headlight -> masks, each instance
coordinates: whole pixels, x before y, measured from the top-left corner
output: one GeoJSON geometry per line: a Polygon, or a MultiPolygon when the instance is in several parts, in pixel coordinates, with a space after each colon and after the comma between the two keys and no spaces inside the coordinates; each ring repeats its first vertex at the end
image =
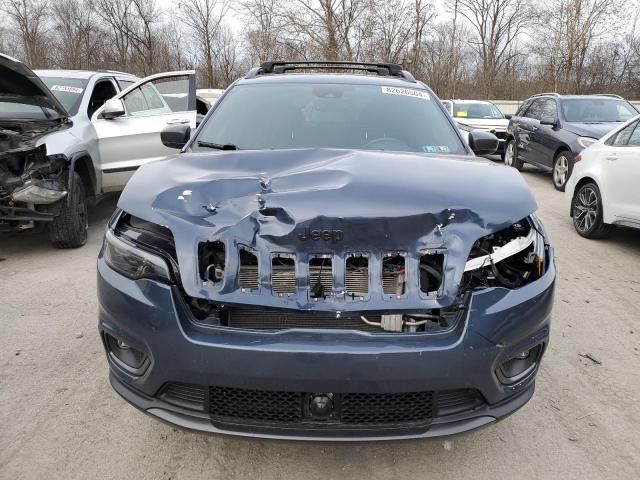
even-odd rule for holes
{"type": "Polygon", "coordinates": [[[457,123],[458,128],[461,130],[468,132],[470,132],[474,130],[473,128],[465,124],[459,123],[457,123]]]}
{"type": "Polygon", "coordinates": [[[118,238],[111,230],[108,230],[105,236],[103,251],[103,256],[107,265],[119,273],[132,279],[148,278],[164,282],[170,282],[171,278],[168,266],[162,257],[152,254],[118,238]]]}
{"type": "Polygon", "coordinates": [[[545,270],[545,249],[544,238],[535,222],[528,219],[524,219],[507,228],[479,239],[474,244],[465,266],[465,271],[463,279],[463,287],[470,288],[484,288],[494,286],[500,286],[510,288],[517,288],[542,276],[545,270]]]}
{"type": "Polygon", "coordinates": [[[589,137],[577,137],[576,142],[580,147],[584,149],[591,145],[597,141],[597,139],[589,137]]]}

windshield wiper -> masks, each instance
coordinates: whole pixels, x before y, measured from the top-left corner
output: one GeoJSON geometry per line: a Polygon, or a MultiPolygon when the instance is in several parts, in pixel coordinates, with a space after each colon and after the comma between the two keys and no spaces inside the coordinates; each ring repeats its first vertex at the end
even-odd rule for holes
{"type": "Polygon", "coordinates": [[[197,144],[200,147],[222,150],[239,150],[239,149],[236,145],[232,144],[221,144],[204,141],[198,141],[197,144]]]}

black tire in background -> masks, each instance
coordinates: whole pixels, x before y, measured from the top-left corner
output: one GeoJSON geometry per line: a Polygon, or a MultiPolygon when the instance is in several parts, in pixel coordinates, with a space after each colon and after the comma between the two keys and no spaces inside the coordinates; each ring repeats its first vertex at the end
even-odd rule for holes
{"type": "Polygon", "coordinates": [[[524,162],[519,159],[518,156],[517,146],[515,140],[511,138],[505,146],[504,154],[502,155],[505,165],[514,167],[521,172],[524,162]]]}
{"type": "Polygon", "coordinates": [[[597,185],[593,181],[583,185],[576,191],[572,200],[572,214],[574,227],[580,236],[593,239],[606,237],[614,226],[604,223],[603,218],[603,207],[601,194],[597,185]]]}
{"type": "Polygon", "coordinates": [[[52,245],[56,248],[64,249],[69,248],[78,248],[86,243],[88,235],[88,204],[86,192],[84,184],[79,174],[75,171],[73,174],[73,190],[69,193],[72,197],[71,204],[64,198],[62,208],[59,215],[49,225],[49,238],[52,245]]]}
{"type": "Polygon", "coordinates": [[[559,191],[564,192],[566,184],[572,172],[573,166],[573,161],[571,153],[567,151],[561,151],[554,158],[552,170],[552,180],[555,188],[559,191]]]}

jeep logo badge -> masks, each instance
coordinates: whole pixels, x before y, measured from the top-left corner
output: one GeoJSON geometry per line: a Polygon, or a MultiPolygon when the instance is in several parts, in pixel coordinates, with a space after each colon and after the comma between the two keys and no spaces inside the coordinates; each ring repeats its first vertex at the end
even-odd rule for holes
{"type": "Polygon", "coordinates": [[[344,237],[342,230],[331,230],[327,229],[321,230],[315,229],[311,230],[308,226],[305,230],[297,235],[300,240],[303,241],[311,240],[316,241],[324,240],[325,241],[336,242],[341,241],[344,237]]]}

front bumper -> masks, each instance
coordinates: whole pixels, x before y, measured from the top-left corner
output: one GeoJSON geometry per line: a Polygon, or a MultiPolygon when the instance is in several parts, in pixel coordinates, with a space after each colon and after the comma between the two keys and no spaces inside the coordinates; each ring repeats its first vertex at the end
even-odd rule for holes
{"type": "Polygon", "coordinates": [[[132,281],[111,270],[100,257],[98,261],[99,327],[102,334],[107,333],[146,353],[150,363],[142,375],[133,375],[123,369],[108,355],[113,388],[131,404],[151,415],[176,425],[201,431],[267,437],[336,440],[365,440],[428,437],[458,433],[487,425],[508,415],[524,405],[532,395],[540,357],[534,369],[515,383],[503,384],[495,373],[501,364],[521,352],[540,345],[542,354],[548,341],[555,275],[553,260],[542,278],[517,290],[489,289],[472,294],[466,318],[454,330],[445,334],[372,334],[347,330],[293,330],[266,332],[211,327],[204,329],[193,322],[177,288],[149,280],[132,281]],[[301,424],[217,421],[210,415],[208,392],[214,386],[258,392],[328,392],[339,397],[355,392],[362,394],[400,394],[404,392],[445,392],[463,389],[478,391],[483,401],[465,409],[441,416],[435,406],[433,418],[426,424],[367,425],[356,428],[337,428],[314,421],[301,424]],[[166,400],[166,387],[173,382],[201,386],[204,393],[198,408],[166,400]]]}

